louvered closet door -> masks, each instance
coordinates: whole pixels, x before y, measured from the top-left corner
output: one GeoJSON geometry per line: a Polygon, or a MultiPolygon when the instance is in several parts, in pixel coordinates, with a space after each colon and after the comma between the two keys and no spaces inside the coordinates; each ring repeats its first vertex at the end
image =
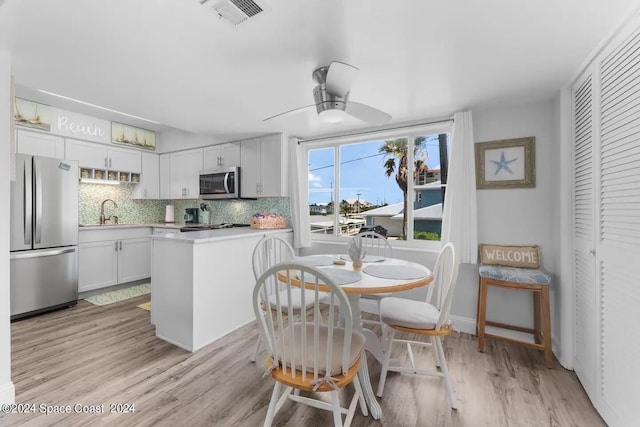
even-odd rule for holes
{"type": "Polygon", "coordinates": [[[574,252],[573,256],[575,292],[575,321],[574,368],[583,386],[591,398],[595,402],[597,363],[597,347],[596,322],[597,316],[594,247],[595,226],[594,217],[594,147],[594,119],[593,80],[592,73],[588,72],[573,86],[574,134],[574,200],[574,252]]]}
{"type": "Polygon", "coordinates": [[[600,105],[601,115],[598,161],[598,174],[599,178],[596,205],[598,209],[598,245],[596,249],[597,279],[600,285],[599,294],[601,343],[600,354],[600,377],[601,414],[610,425],[638,425],[640,405],[640,31],[636,31],[600,61],[601,97],[600,105]]]}

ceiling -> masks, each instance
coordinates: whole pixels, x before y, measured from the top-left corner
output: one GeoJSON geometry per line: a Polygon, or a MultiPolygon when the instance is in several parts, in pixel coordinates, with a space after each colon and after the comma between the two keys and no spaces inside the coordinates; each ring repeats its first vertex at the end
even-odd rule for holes
{"type": "Polygon", "coordinates": [[[130,119],[126,122],[160,130],[170,127],[208,136],[221,142],[278,132],[306,137],[371,127],[353,118],[339,124],[322,123],[313,111],[263,122],[263,118],[313,103],[311,71],[334,60],[353,64],[361,70],[350,94],[351,100],[367,104],[392,114],[392,123],[410,122],[449,115],[462,109],[507,106],[551,98],[566,83],[593,49],[635,5],[637,0],[494,0],[472,1],[400,0],[265,0],[271,10],[237,26],[219,18],[211,8],[200,5],[200,0],[5,0],[0,9],[0,47],[12,51],[12,68],[19,95],[90,115],[123,121],[123,117],[53,99],[34,90],[41,89],[161,122],[161,127],[130,119]]]}

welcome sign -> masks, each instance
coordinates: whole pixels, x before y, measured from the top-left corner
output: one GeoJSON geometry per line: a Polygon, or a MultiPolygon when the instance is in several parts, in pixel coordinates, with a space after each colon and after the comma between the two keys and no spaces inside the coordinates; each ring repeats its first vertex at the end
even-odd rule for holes
{"type": "Polygon", "coordinates": [[[480,247],[480,256],[482,264],[491,265],[499,265],[512,267],[529,268],[538,269],[540,264],[539,259],[539,246],[507,246],[483,244],[480,247]]]}

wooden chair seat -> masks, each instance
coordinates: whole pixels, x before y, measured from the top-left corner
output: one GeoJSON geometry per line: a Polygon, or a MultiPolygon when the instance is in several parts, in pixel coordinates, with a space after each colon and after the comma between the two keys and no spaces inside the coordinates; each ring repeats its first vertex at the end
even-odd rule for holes
{"type": "Polygon", "coordinates": [[[543,351],[545,356],[545,364],[547,368],[552,368],[554,364],[552,351],[549,292],[551,277],[540,269],[508,267],[495,265],[479,265],[479,289],[477,319],[478,351],[484,352],[485,341],[486,337],[513,342],[543,351]],[[490,286],[532,292],[534,309],[534,328],[525,328],[486,320],[487,312],[486,308],[488,288],[490,286]],[[487,325],[515,331],[533,334],[534,342],[508,337],[486,333],[484,329],[487,325]]]}
{"type": "MultiPolygon", "coordinates": [[[[313,380],[313,375],[307,375],[305,380],[303,380],[302,371],[296,370],[293,378],[290,368],[285,373],[282,368],[272,369],[271,374],[273,379],[289,387],[292,387],[304,391],[329,392],[334,388],[328,383],[322,383],[318,386],[312,384],[313,380]]],[[[359,369],[361,358],[359,357],[355,363],[351,366],[346,374],[332,375],[333,383],[339,390],[352,383],[353,380],[359,369]]],[[[271,358],[267,358],[267,367],[271,368],[273,362],[271,358]]]]}
{"type": "Polygon", "coordinates": [[[446,325],[441,328],[436,330],[437,329],[431,329],[427,330],[423,329],[417,329],[399,326],[389,326],[392,328],[403,332],[416,334],[428,336],[446,336],[450,335],[453,331],[453,327],[450,325],[446,325]]]}

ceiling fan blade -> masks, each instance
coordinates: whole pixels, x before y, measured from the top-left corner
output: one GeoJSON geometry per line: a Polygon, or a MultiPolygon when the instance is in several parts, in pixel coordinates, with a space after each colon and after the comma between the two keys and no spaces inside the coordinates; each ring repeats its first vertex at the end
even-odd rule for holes
{"type": "Polygon", "coordinates": [[[329,66],[326,78],[326,89],[329,93],[343,98],[347,92],[349,92],[358,75],[359,69],[351,65],[345,63],[334,61],[329,66]]]}
{"type": "Polygon", "coordinates": [[[356,118],[374,125],[381,125],[388,122],[392,116],[382,111],[364,104],[359,103],[355,102],[349,101],[346,106],[345,111],[348,114],[356,118]]]}
{"type": "Polygon", "coordinates": [[[301,107],[291,110],[263,119],[263,122],[265,122],[272,119],[287,115],[294,113],[300,112],[311,107],[315,107],[315,104],[314,104],[306,106],[302,107],[301,107]]]}

